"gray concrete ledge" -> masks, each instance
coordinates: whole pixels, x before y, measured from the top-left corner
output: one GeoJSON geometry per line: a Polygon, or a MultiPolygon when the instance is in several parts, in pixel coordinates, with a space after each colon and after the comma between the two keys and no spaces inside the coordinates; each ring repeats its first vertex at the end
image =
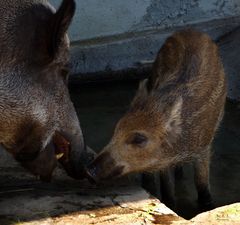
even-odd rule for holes
{"type": "Polygon", "coordinates": [[[190,27],[206,32],[215,40],[237,27],[240,23],[240,17],[233,17],[194,24],[182,27],[177,27],[173,29],[163,30],[152,30],[136,33],[130,33],[122,35],[94,39],[85,41],[73,42],[71,48],[71,63],[73,78],[88,79],[96,77],[94,75],[102,73],[107,74],[115,74],[120,71],[130,70],[140,70],[146,66],[146,62],[151,61],[155,58],[157,52],[167,37],[177,30],[190,27]]]}
{"type": "MultiPolygon", "coordinates": [[[[207,33],[215,40],[219,40],[219,38],[230,32],[238,27],[240,23],[240,16],[238,17],[233,17],[194,24],[182,27],[177,27],[165,30],[152,30],[135,33],[129,33],[122,35],[112,36],[77,42],[73,42],[71,48],[71,66],[72,70],[71,83],[99,81],[114,80],[133,79],[147,77],[150,71],[151,63],[154,59],[158,51],[165,40],[169,36],[175,31],[186,28],[193,28],[207,33]]],[[[240,98],[240,91],[236,90],[239,85],[240,87],[240,82],[236,83],[236,72],[233,74],[227,69],[230,78],[229,93],[229,97],[236,100],[240,98]]],[[[224,45],[223,53],[224,63],[228,63],[230,61],[225,59],[230,54],[225,52],[233,50],[224,45]],[[226,57],[224,55],[226,53],[226,57]]],[[[231,68],[231,65],[226,64],[226,68],[231,68]]]]}

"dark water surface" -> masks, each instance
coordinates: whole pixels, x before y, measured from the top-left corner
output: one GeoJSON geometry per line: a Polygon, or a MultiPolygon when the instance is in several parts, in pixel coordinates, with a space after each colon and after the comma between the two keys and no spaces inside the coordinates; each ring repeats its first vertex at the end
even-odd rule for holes
{"type": "MultiPolygon", "coordinates": [[[[88,145],[98,152],[107,144],[111,136],[117,121],[126,111],[133,97],[138,86],[136,82],[121,83],[116,83],[87,84],[71,87],[71,96],[78,113],[83,131],[88,145]]],[[[218,131],[212,148],[213,152],[211,167],[211,185],[212,195],[215,202],[216,206],[220,206],[240,201],[240,106],[235,103],[228,101],[226,105],[226,110],[224,119],[218,131]]],[[[196,202],[197,196],[193,182],[193,174],[192,165],[184,166],[184,174],[182,180],[177,180],[176,189],[177,208],[176,212],[180,215],[186,218],[190,218],[195,215],[198,211],[196,202]]],[[[143,185],[147,188],[151,189],[153,184],[150,182],[143,185]]]]}

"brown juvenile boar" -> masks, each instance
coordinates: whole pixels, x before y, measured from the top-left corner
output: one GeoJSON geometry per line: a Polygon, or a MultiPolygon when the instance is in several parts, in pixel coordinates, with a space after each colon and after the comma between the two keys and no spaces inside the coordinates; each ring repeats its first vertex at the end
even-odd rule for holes
{"type": "Polygon", "coordinates": [[[217,47],[209,37],[208,35],[192,30],[186,30],[175,33],[167,39],[165,43],[160,50],[154,63],[152,75],[141,83],[134,99],[127,113],[121,118],[116,127],[112,138],[110,142],[89,166],[87,172],[91,179],[96,181],[138,172],[162,171],[186,162],[194,162],[195,174],[195,183],[198,194],[199,203],[207,205],[211,203],[211,197],[209,189],[209,173],[210,151],[211,145],[214,135],[223,116],[226,96],[226,82],[223,67],[219,56],[217,47]]]}
{"type": "Polygon", "coordinates": [[[0,5],[0,120],[0,142],[3,147],[12,154],[15,159],[31,172],[45,181],[49,181],[53,171],[57,164],[57,158],[55,155],[55,148],[59,151],[59,146],[54,145],[53,140],[55,135],[69,142],[69,146],[65,148],[67,156],[64,157],[69,160],[60,161],[69,175],[75,178],[81,178],[83,175],[84,162],[88,156],[86,150],[80,125],[74,108],[70,98],[67,85],[68,79],[69,40],[66,32],[70,24],[75,11],[75,2],[72,0],[63,0],[61,5],[57,11],[45,0],[1,0],[0,5]]]}

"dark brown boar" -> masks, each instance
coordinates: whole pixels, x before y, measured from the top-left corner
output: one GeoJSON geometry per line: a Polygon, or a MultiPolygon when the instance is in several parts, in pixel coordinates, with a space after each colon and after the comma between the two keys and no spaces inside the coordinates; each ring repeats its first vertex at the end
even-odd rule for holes
{"type": "Polygon", "coordinates": [[[226,96],[226,82],[223,67],[219,55],[217,47],[209,37],[208,35],[192,30],[185,30],[176,33],[167,39],[165,43],[160,50],[154,63],[152,75],[141,83],[138,91],[132,103],[128,112],[121,118],[116,127],[112,138],[110,142],[93,162],[88,167],[88,172],[90,179],[97,181],[104,179],[120,176],[135,172],[152,171],[164,171],[170,168],[186,162],[194,162],[195,174],[195,182],[198,193],[198,199],[200,203],[207,205],[211,203],[211,197],[209,189],[209,176],[210,150],[212,141],[217,128],[223,116],[226,96]]]}
{"type": "Polygon", "coordinates": [[[65,157],[69,158],[68,162],[62,164],[69,175],[75,178],[81,178],[83,175],[84,162],[88,156],[86,150],[80,125],[73,105],[70,99],[67,85],[68,79],[69,40],[66,32],[70,24],[75,11],[75,4],[74,0],[63,0],[61,5],[57,11],[45,0],[4,0],[0,2],[0,114],[0,142],[14,157],[18,161],[31,172],[45,180],[50,180],[53,171],[57,164],[53,140],[52,140],[57,131],[69,142],[69,147],[65,157]]]}

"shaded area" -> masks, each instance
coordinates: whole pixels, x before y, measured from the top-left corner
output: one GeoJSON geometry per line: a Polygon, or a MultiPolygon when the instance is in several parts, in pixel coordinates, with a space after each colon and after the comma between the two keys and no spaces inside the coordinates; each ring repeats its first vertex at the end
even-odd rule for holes
{"type": "MultiPolygon", "coordinates": [[[[44,184],[36,180],[20,168],[15,167],[9,168],[4,164],[5,168],[0,166],[0,224],[15,224],[22,221],[32,221],[39,219],[60,220],[60,216],[69,215],[78,216],[79,218],[92,220],[97,216],[103,218],[107,214],[112,214],[114,219],[118,213],[127,216],[133,215],[142,219],[148,218],[152,211],[151,205],[148,201],[157,201],[153,199],[137,185],[133,184],[128,180],[118,181],[98,187],[93,186],[85,181],[79,182],[66,177],[61,171],[58,171],[52,184],[44,184]],[[131,211],[132,204],[145,204],[146,208],[142,211],[141,207],[135,211],[131,211]],[[124,204],[129,204],[124,208],[124,204]]],[[[134,95],[138,85],[137,82],[120,82],[116,83],[88,84],[71,88],[71,94],[79,116],[84,134],[88,145],[99,152],[103,146],[107,143],[111,136],[117,121],[126,111],[134,95]]],[[[240,201],[240,196],[239,192],[240,186],[239,180],[240,174],[240,152],[239,148],[240,144],[240,111],[238,103],[227,102],[224,120],[218,131],[216,138],[213,145],[213,158],[211,168],[211,185],[213,198],[217,206],[219,206],[240,201]]],[[[193,170],[190,164],[184,167],[183,179],[177,181],[176,190],[177,206],[176,211],[181,217],[190,218],[199,213],[196,202],[197,196],[193,181],[193,170]]],[[[167,213],[163,218],[158,215],[154,216],[156,223],[160,221],[170,221],[178,218],[167,213]]],[[[144,186],[148,190],[152,190],[152,186],[156,185],[153,181],[149,180],[144,186]]],[[[157,186],[154,190],[158,190],[157,186]]]]}
{"type": "Polygon", "coordinates": [[[22,174],[19,170],[12,177],[16,176],[15,182],[11,182],[11,175],[4,179],[7,183],[1,183],[0,194],[0,225],[21,224],[28,221],[31,224],[83,224],[113,224],[117,222],[116,224],[135,224],[134,221],[138,224],[155,224],[155,216],[159,221],[162,215],[162,221],[166,220],[171,221],[180,220],[180,218],[170,210],[168,209],[156,199],[152,198],[149,194],[138,186],[132,185],[127,181],[122,180],[111,184],[106,184],[99,187],[91,186],[88,182],[84,181],[78,182],[70,180],[65,177],[59,178],[50,184],[45,184],[26,178],[21,178],[22,174]]]}
{"type": "MultiPolygon", "coordinates": [[[[212,156],[210,180],[212,196],[216,207],[226,205],[231,203],[240,202],[240,196],[239,192],[240,186],[239,180],[240,176],[240,128],[240,110],[238,104],[228,101],[226,105],[225,115],[222,123],[216,135],[212,148],[212,156]]],[[[176,188],[177,196],[177,208],[176,212],[186,218],[190,218],[198,213],[197,202],[197,194],[193,182],[193,168],[189,165],[184,166],[184,174],[182,180],[177,180],[176,188]]]]}
{"type": "MultiPolygon", "coordinates": [[[[135,93],[138,83],[133,81],[132,83],[115,83],[93,84],[80,86],[77,90],[75,87],[72,91],[72,97],[80,117],[81,125],[87,141],[88,145],[98,152],[102,149],[102,147],[110,140],[115,125],[120,117],[125,113],[135,93]]],[[[226,105],[225,115],[222,123],[216,135],[212,149],[213,153],[211,167],[211,175],[210,179],[213,198],[216,206],[220,206],[240,201],[240,181],[239,183],[240,174],[240,106],[236,103],[228,101],[226,105]]],[[[193,169],[191,165],[185,165],[183,177],[176,181],[176,195],[177,203],[176,212],[181,216],[187,218],[191,218],[199,213],[197,205],[197,195],[193,181],[193,169]]],[[[143,186],[154,195],[158,196],[159,192],[158,187],[153,187],[158,182],[154,181],[149,181],[143,186]]]]}
{"type": "Polygon", "coordinates": [[[138,86],[138,82],[134,81],[130,82],[118,81],[119,82],[95,83],[90,83],[83,85],[71,87],[71,96],[80,119],[81,126],[86,139],[86,143],[93,149],[98,152],[107,144],[111,136],[115,126],[117,122],[121,117],[127,110],[130,103],[135,94],[135,92],[138,86]]]}

